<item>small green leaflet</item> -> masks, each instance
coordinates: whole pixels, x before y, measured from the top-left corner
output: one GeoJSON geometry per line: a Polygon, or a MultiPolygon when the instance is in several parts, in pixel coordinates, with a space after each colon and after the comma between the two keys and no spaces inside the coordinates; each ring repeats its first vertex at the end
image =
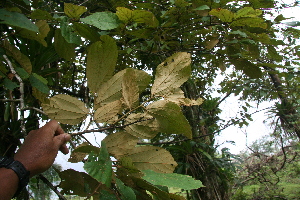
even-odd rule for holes
{"type": "Polygon", "coordinates": [[[24,15],[20,13],[16,12],[11,12],[4,9],[0,9],[0,23],[7,24],[9,25],[18,27],[27,29],[35,32],[39,32],[39,31],[38,27],[34,24],[24,15]]]}
{"type": "Polygon", "coordinates": [[[107,12],[96,12],[87,17],[83,18],[82,18],[79,20],[87,24],[92,25],[100,29],[101,30],[110,30],[118,27],[119,25],[119,20],[116,14],[115,13],[107,12]]]}
{"type": "Polygon", "coordinates": [[[87,8],[83,6],[79,6],[69,3],[64,3],[64,11],[67,16],[71,18],[79,19],[79,18],[83,13],[87,11],[87,8]]]}
{"type": "Polygon", "coordinates": [[[12,91],[19,86],[18,84],[14,82],[7,78],[5,78],[3,82],[4,82],[4,86],[8,89],[12,91]]]}
{"type": "Polygon", "coordinates": [[[84,168],[87,172],[87,173],[98,181],[104,184],[108,187],[110,187],[112,176],[112,163],[104,141],[101,144],[100,153],[98,154],[92,152],[89,154],[88,161],[84,163],[84,168]]]}
{"type": "Polygon", "coordinates": [[[69,21],[68,23],[67,18],[64,18],[61,22],[61,33],[65,40],[69,43],[73,43],[79,45],[82,43],[81,38],[81,37],[76,34],[74,30],[73,26],[69,25],[69,21]]]}
{"type": "Polygon", "coordinates": [[[190,176],[186,175],[179,174],[175,173],[158,173],[151,170],[143,170],[144,175],[142,178],[147,181],[153,184],[154,185],[160,185],[169,187],[173,187],[180,188],[186,190],[199,189],[197,188],[204,187],[201,181],[200,180],[196,180],[190,176]]]}

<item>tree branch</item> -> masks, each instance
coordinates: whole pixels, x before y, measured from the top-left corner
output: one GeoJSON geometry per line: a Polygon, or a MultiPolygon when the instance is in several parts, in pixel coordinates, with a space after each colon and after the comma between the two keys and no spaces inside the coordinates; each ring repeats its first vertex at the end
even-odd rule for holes
{"type": "Polygon", "coordinates": [[[51,182],[44,176],[41,174],[37,176],[39,177],[38,178],[42,180],[51,190],[57,194],[60,200],[67,200],[57,189],[57,188],[53,186],[51,182]]]}

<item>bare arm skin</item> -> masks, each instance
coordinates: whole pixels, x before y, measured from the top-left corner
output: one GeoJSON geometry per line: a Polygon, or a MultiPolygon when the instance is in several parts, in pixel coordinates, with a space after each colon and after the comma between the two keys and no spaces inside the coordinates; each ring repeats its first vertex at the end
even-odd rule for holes
{"type": "MultiPolygon", "coordinates": [[[[67,154],[69,151],[66,146],[66,142],[70,140],[71,136],[65,133],[57,122],[54,120],[49,122],[38,130],[31,131],[26,138],[23,144],[15,155],[14,159],[21,162],[30,173],[30,177],[38,174],[43,172],[49,168],[53,163],[56,157],[59,149],[62,153],[67,154]]],[[[0,168],[0,200],[10,200],[17,190],[18,186],[19,179],[13,170],[4,168],[0,168]]]]}

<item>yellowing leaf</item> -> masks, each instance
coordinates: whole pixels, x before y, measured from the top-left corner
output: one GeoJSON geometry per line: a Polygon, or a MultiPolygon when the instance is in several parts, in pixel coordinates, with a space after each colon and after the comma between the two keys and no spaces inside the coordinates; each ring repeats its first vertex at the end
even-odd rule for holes
{"type": "Polygon", "coordinates": [[[135,167],[139,170],[152,170],[159,173],[172,173],[177,165],[177,164],[171,154],[166,150],[160,147],[148,146],[140,146],[133,149],[132,149],[126,157],[130,158],[135,167]]]}
{"type": "Polygon", "coordinates": [[[130,125],[125,127],[125,130],[131,135],[139,138],[150,139],[155,137],[159,131],[159,125],[156,119],[152,118],[154,117],[145,113],[137,113],[139,114],[132,113],[126,118],[126,122],[127,122],[132,125],[130,125]]]}
{"type": "Polygon", "coordinates": [[[116,12],[117,15],[120,20],[126,23],[132,20],[133,16],[133,11],[127,8],[123,7],[117,7],[116,12]]]}
{"type": "Polygon", "coordinates": [[[118,53],[118,51],[116,43],[114,39],[107,35],[103,35],[100,39],[102,41],[98,41],[94,43],[88,48],[87,59],[87,65],[86,74],[88,82],[88,86],[92,92],[96,93],[100,87],[103,82],[105,82],[111,78],[113,74],[116,64],[118,53]]]}
{"type": "Polygon", "coordinates": [[[82,6],[78,6],[70,3],[64,3],[64,12],[68,17],[72,18],[79,19],[82,14],[87,11],[86,7],[82,6]]]}
{"type": "MultiPolygon", "coordinates": [[[[122,98],[122,87],[123,77],[126,72],[129,69],[126,69],[121,71],[114,75],[111,79],[99,86],[98,92],[97,93],[97,97],[95,102],[96,108],[100,106],[102,106],[110,102],[112,102],[121,98],[122,98]]],[[[138,87],[140,92],[144,90],[148,85],[151,79],[150,75],[143,71],[134,69],[138,87]]]]}
{"type": "Polygon", "coordinates": [[[122,156],[125,155],[131,151],[137,144],[138,140],[139,139],[125,132],[117,132],[107,136],[103,141],[104,142],[105,142],[108,152],[113,156],[118,159],[122,156]]]}
{"type": "Polygon", "coordinates": [[[219,40],[220,39],[214,38],[212,38],[208,40],[205,42],[205,48],[209,50],[216,46],[218,44],[219,40]]]}
{"type": "Polygon", "coordinates": [[[181,134],[187,137],[188,138],[192,138],[192,132],[189,124],[187,120],[181,111],[181,108],[176,104],[175,103],[164,100],[160,100],[153,103],[146,107],[148,113],[156,118],[158,122],[160,127],[160,131],[169,134],[181,134]]]}
{"type": "Polygon", "coordinates": [[[190,54],[185,52],[180,52],[174,54],[159,65],[158,65],[156,73],[154,82],[151,90],[151,94],[154,95],[163,96],[167,96],[173,93],[175,89],[179,87],[186,81],[187,81],[190,75],[191,71],[191,66],[190,68],[191,61],[190,54]]]}
{"type": "Polygon", "coordinates": [[[115,100],[117,101],[111,102],[97,109],[94,115],[94,119],[99,123],[107,122],[108,123],[112,123],[116,121],[114,120],[117,120],[116,116],[120,111],[122,107],[122,102],[119,100],[115,100]]]}
{"type": "Polygon", "coordinates": [[[54,42],[54,46],[56,51],[59,56],[67,60],[68,61],[72,61],[74,60],[76,55],[75,54],[75,49],[76,45],[72,43],[68,43],[64,38],[61,33],[61,30],[59,29],[58,28],[55,32],[54,42]]]}
{"type": "Polygon", "coordinates": [[[133,20],[137,23],[144,23],[150,26],[151,27],[157,27],[159,24],[158,20],[156,18],[152,12],[144,10],[134,10],[133,13],[133,20]]]}
{"type": "Polygon", "coordinates": [[[43,105],[44,111],[48,114],[49,118],[54,119],[62,123],[68,124],[75,125],[81,122],[86,116],[89,112],[89,110],[85,107],[84,103],[77,99],[68,95],[63,94],[59,94],[49,99],[51,104],[47,104],[43,105]]]}
{"type": "Polygon", "coordinates": [[[211,15],[218,17],[221,21],[226,22],[232,22],[234,15],[234,13],[226,9],[213,9],[208,13],[211,15]]]}
{"type": "Polygon", "coordinates": [[[139,102],[139,89],[137,84],[136,75],[135,71],[132,69],[127,69],[127,70],[123,77],[122,86],[122,95],[126,106],[130,109],[134,108],[134,107],[138,106],[139,102]]]}
{"type": "Polygon", "coordinates": [[[237,13],[236,13],[234,18],[236,19],[242,17],[257,17],[262,14],[262,10],[256,9],[255,10],[251,7],[245,7],[237,11],[237,13]]]}
{"type": "Polygon", "coordinates": [[[32,65],[30,60],[27,56],[22,53],[21,52],[19,49],[12,45],[6,40],[4,40],[2,44],[5,49],[7,54],[10,56],[11,56],[23,67],[25,71],[29,74],[32,72],[32,65]]]}

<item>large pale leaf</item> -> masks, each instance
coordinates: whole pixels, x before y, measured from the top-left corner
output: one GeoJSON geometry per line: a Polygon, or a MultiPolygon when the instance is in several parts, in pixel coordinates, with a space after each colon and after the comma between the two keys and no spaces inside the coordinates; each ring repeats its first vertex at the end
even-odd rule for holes
{"type": "Polygon", "coordinates": [[[49,118],[54,119],[62,123],[68,124],[75,125],[81,122],[86,116],[89,112],[89,110],[85,107],[84,103],[77,99],[68,95],[62,94],[60,94],[50,98],[50,103],[48,106],[47,104],[43,105],[44,111],[48,114],[49,118]]]}
{"type": "Polygon", "coordinates": [[[160,147],[148,146],[140,146],[133,149],[132,149],[126,157],[131,159],[132,162],[137,169],[141,170],[145,170],[149,169],[155,171],[159,173],[172,173],[177,165],[177,164],[171,154],[166,150],[160,147]]]}
{"type": "Polygon", "coordinates": [[[190,75],[191,71],[191,66],[190,68],[191,61],[190,54],[185,52],[180,52],[174,54],[159,65],[158,65],[156,73],[154,82],[151,91],[151,95],[167,96],[174,92],[174,88],[175,89],[179,87],[186,81],[187,81],[190,75]]]}
{"type": "MultiPolygon", "coordinates": [[[[103,83],[99,88],[97,93],[96,104],[96,108],[100,106],[102,106],[108,103],[113,101],[118,100],[122,97],[122,87],[123,77],[126,72],[129,69],[126,69],[121,71],[114,75],[111,79],[106,82],[103,83]]],[[[148,85],[151,79],[150,75],[143,71],[134,69],[137,82],[139,88],[139,92],[143,91],[148,85]]]]}
{"type": "Polygon", "coordinates": [[[125,155],[131,151],[137,144],[138,140],[139,139],[125,132],[117,132],[107,136],[103,141],[105,142],[108,152],[113,156],[118,159],[122,156],[125,155]]]}
{"type": "Polygon", "coordinates": [[[106,143],[102,142],[99,154],[92,152],[89,154],[88,161],[84,163],[84,168],[88,173],[90,175],[98,181],[104,184],[108,187],[110,187],[112,176],[112,162],[111,160],[105,144],[106,143]]]}
{"type": "Polygon", "coordinates": [[[67,60],[68,61],[72,61],[74,60],[76,55],[75,54],[75,49],[76,45],[72,43],[68,43],[64,38],[61,33],[61,30],[59,29],[58,28],[55,32],[54,45],[56,51],[59,56],[67,60]]]}
{"type": "Polygon", "coordinates": [[[100,29],[101,30],[110,30],[118,27],[119,25],[119,20],[116,14],[114,13],[109,12],[105,11],[106,12],[97,12],[90,15],[84,18],[79,19],[81,20],[81,21],[90,25],[92,25],[100,29]]]}
{"type": "Polygon", "coordinates": [[[64,12],[68,17],[72,18],[79,19],[82,14],[87,11],[86,7],[82,6],[78,6],[70,3],[64,3],[64,12]]]}
{"type": "Polygon", "coordinates": [[[201,98],[199,98],[195,100],[187,98],[184,97],[184,93],[180,88],[176,88],[178,89],[175,89],[174,93],[164,98],[165,100],[170,101],[176,103],[176,104],[181,106],[182,105],[186,106],[201,105],[203,103],[203,99],[201,98]]]}
{"type": "Polygon", "coordinates": [[[139,89],[137,84],[137,80],[135,71],[132,69],[127,69],[126,72],[123,77],[122,86],[122,92],[123,100],[126,106],[130,109],[135,108],[139,103],[139,89]]]}
{"type": "Polygon", "coordinates": [[[102,41],[98,41],[94,43],[88,48],[87,59],[87,67],[86,72],[88,82],[88,86],[92,92],[96,93],[103,82],[105,82],[111,78],[113,74],[116,64],[118,53],[118,51],[116,43],[114,39],[107,35],[103,35],[100,39],[102,41]]]}
{"type": "Polygon", "coordinates": [[[24,15],[20,13],[16,12],[11,12],[4,9],[0,9],[0,23],[3,24],[7,24],[11,26],[14,26],[36,32],[40,32],[39,31],[38,27],[34,24],[24,15]]]}
{"type": "Polygon", "coordinates": [[[154,171],[150,170],[143,170],[144,175],[142,178],[147,181],[153,184],[154,185],[159,185],[163,186],[179,188],[184,190],[188,190],[197,189],[204,186],[200,180],[196,180],[192,177],[191,176],[174,173],[167,173],[169,174],[163,173],[158,173],[154,171]]]}
{"type": "Polygon", "coordinates": [[[221,21],[226,22],[232,22],[232,21],[234,17],[234,13],[226,9],[213,9],[208,13],[211,15],[218,17],[221,21]]]}
{"type": "Polygon", "coordinates": [[[160,127],[160,131],[169,134],[181,134],[187,137],[188,138],[192,138],[192,133],[191,128],[187,120],[183,114],[180,107],[176,104],[175,103],[164,100],[160,100],[153,103],[146,107],[148,113],[156,118],[158,122],[160,127]]]}
{"type": "Polygon", "coordinates": [[[36,22],[36,25],[39,29],[39,33],[25,29],[21,29],[19,28],[15,30],[17,30],[17,34],[25,38],[32,39],[37,41],[43,45],[43,46],[47,47],[47,44],[45,40],[44,39],[48,34],[50,30],[50,28],[46,20],[40,20],[36,22]]]}
{"type": "Polygon", "coordinates": [[[126,118],[126,122],[131,125],[125,127],[125,130],[130,134],[133,136],[140,138],[146,139],[150,139],[155,137],[159,131],[159,125],[156,119],[152,118],[154,117],[150,115],[148,115],[145,113],[137,113],[139,114],[132,113],[126,118]]]}
{"type": "Polygon", "coordinates": [[[103,123],[105,122],[110,123],[114,123],[117,118],[116,118],[118,113],[119,113],[122,107],[122,102],[119,100],[115,100],[117,101],[111,102],[103,106],[98,108],[95,113],[94,115],[94,119],[99,123],[103,123]]]}
{"type": "Polygon", "coordinates": [[[9,56],[11,56],[23,67],[26,72],[30,74],[32,71],[32,65],[30,60],[27,56],[22,53],[21,52],[19,49],[12,45],[6,40],[5,39],[2,43],[3,47],[5,48],[6,52],[9,56]]]}

